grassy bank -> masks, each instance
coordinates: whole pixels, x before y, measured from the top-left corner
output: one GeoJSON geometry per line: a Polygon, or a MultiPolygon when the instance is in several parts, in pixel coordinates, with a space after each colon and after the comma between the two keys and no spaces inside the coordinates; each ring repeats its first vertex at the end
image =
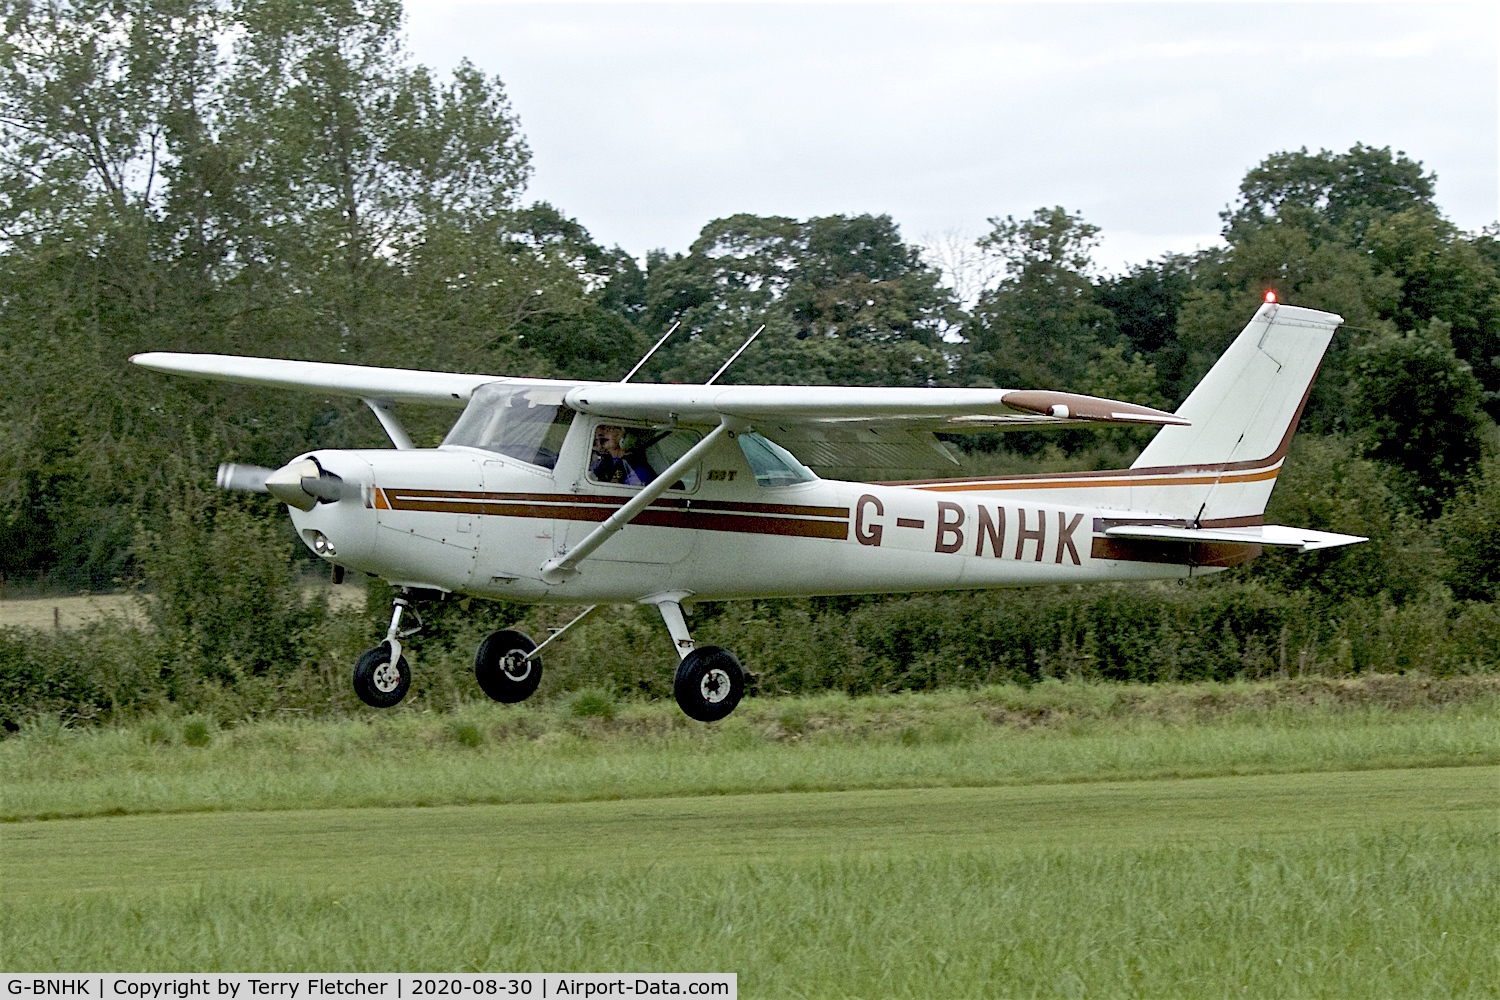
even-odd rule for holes
{"type": "Polygon", "coordinates": [[[1062,682],[852,699],[842,695],[749,699],[727,722],[710,727],[689,722],[670,703],[618,702],[599,690],[534,706],[467,705],[451,713],[400,712],[345,720],[261,720],[225,729],[202,717],[160,717],[129,726],[75,729],[35,722],[0,744],[0,817],[9,820],[122,813],[545,802],[823,790],[1012,785],[1264,773],[1291,773],[1500,763],[1500,678],[1374,677],[1341,681],[1303,679],[1270,683],[1135,686],[1062,682]]]}
{"type": "MultiPolygon", "coordinates": [[[[1441,586],[1396,605],[1384,594],[1317,597],[1232,578],[1180,586],[1146,583],[867,597],[731,602],[692,606],[691,625],[699,642],[731,648],[753,674],[752,693],[767,696],[808,695],[831,691],[859,695],[1071,679],[1125,684],[1350,677],[1382,673],[1420,674],[1435,678],[1500,675],[1500,604],[1457,600],[1441,586]]],[[[387,588],[371,582],[365,609],[337,609],[297,579],[225,595],[217,578],[194,577],[175,590],[157,590],[140,606],[149,626],[139,628],[116,616],[69,631],[0,628],[0,732],[43,714],[95,725],[128,722],[162,711],[202,713],[225,723],[291,712],[334,719],[363,712],[348,682],[353,662],[384,635],[391,614],[387,588]]],[[[548,651],[538,698],[555,701],[592,686],[629,698],[669,699],[677,660],[655,609],[637,605],[604,608],[548,651]]],[[[570,620],[578,609],[458,599],[424,605],[426,628],[407,643],[414,681],[405,702],[419,710],[449,710],[484,697],[473,677],[473,652],[487,633],[516,626],[537,638],[570,620]]],[[[235,552],[253,550],[258,536],[235,537],[218,543],[235,552]]]]}

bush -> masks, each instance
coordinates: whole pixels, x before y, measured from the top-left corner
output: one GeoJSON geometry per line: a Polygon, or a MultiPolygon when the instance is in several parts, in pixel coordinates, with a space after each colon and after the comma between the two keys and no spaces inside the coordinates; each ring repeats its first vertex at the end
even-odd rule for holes
{"type": "Polygon", "coordinates": [[[194,747],[205,747],[211,742],[211,734],[207,722],[199,718],[187,720],[183,728],[183,741],[186,745],[194,747]]]}
{"type": "Polygon", "coordinates": [[[615,716],[615,706],[613,698],[606,693],[594,690],[585,690],[573,698],[570,707],[572,715],[578,718],[598,718],[611,722],[615,716]]]}

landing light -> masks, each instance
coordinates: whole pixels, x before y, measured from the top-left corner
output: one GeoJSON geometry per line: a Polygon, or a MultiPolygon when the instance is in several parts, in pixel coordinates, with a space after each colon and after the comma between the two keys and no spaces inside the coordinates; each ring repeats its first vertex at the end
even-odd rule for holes
{"type": "Polygon", "coordinates": [[[336,554],[335,549],[328,539],[322,532],[314,531],[312,537],[312,546],[315,552],[321,556],[332,556],[336,554]]]}

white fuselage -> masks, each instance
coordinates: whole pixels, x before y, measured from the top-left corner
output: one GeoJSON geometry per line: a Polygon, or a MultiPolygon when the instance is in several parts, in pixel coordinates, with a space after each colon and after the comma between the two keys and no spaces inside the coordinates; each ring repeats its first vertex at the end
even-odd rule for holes
{"type": "Polygon", "coordinates": [[[1258,546],[1190,546],[1104,538],[1105,526],[1158,515],[1076,502],[1080,490],[1026,489],[1024,481],[1009,481],[1003,488],[951,490],[940,484],[886,485],[823,480],[773,487],[759,485],[740,448],[727,441],[706,454],[689,490],[670,490],[581,564],[577,575],[557,585],[542,581],[542,565],[575,545],[638,491],[634,487],[593,482],[587,474],[587,427],[569,437],[552,471],[478,449],[448,446],[429,450],[318,451],[312,454],[323,468],[360,487],[361,496],[290,512],[299,534],[311,548],[317,531],[327,538],[326,559],[400,584],[524,602],[588,603],[633,601],[653,594],[680,593],[698,600],[934,590],[1181,577],[1217,570],[1258,554],[1258,546]]]}

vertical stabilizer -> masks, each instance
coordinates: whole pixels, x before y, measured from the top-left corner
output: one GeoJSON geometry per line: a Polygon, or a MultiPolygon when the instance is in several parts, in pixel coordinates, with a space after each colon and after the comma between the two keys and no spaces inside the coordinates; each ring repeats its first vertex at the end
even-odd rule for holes
{"type": "Polygon", "coordinates": [[[1201,523],[1259,523],[1323,356],[1342,318],[1336,314],[1266,302],[1176,412],[1191,425],[1163,427],[1132,466],[1131,507],[1166,513],[1201,523]]]}

